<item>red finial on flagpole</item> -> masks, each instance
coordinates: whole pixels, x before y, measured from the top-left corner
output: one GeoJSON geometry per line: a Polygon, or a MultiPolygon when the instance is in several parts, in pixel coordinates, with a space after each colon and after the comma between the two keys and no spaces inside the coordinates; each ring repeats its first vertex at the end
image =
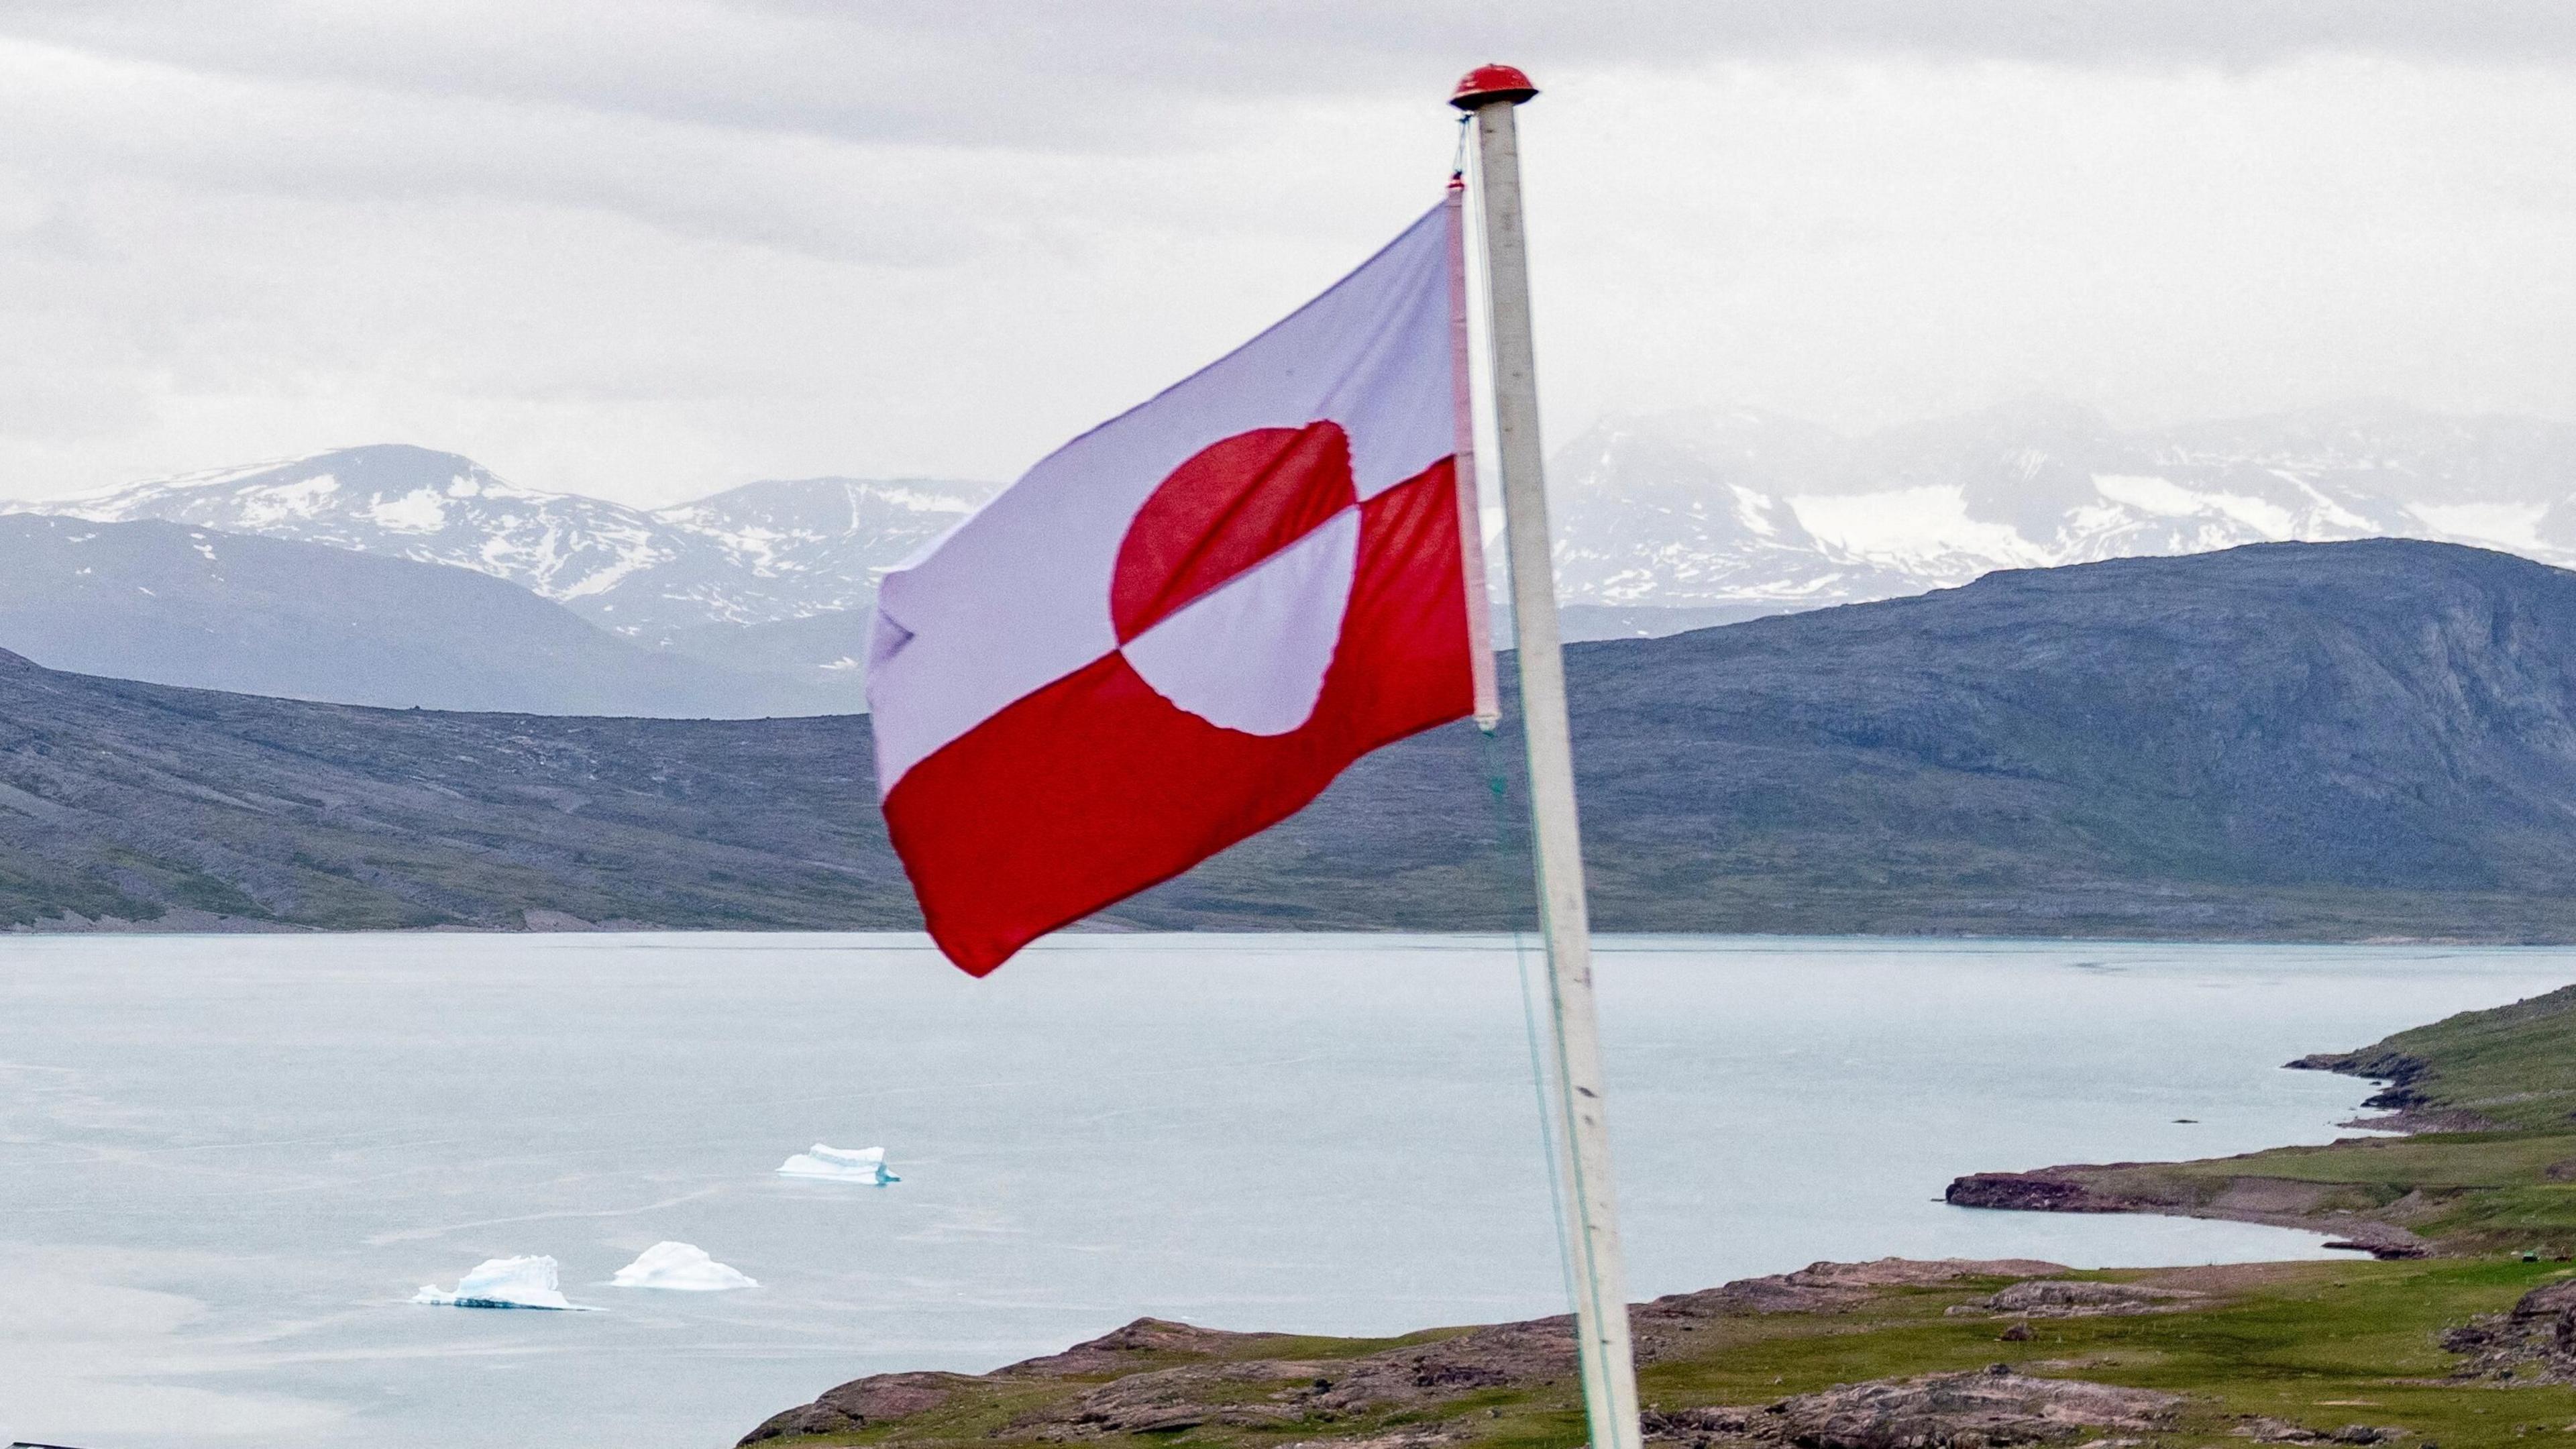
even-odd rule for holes
{"type": "Polygon", "coordinates": [[[1500,102],[1518,105],[1538,95],[1538,89],[1524,72],[1512,66],[1494,63],[1477,67],[1461,78],[1449,102],[1461,110],[1472,111],[1485,105],[1500,102]]]}

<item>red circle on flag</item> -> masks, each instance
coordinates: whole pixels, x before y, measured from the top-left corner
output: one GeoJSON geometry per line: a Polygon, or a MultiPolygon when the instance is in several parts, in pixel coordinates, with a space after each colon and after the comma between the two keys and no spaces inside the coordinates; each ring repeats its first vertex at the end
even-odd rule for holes
{"type": "Polygon", "coordinates": [[[1120,543],[1111,588],[1111,612],[1117,639],[1123,645],[1181,608],[1294,543],[1357,500],[1347,435],[1340,425],[1324,419],[1299,428],[1256,428],[1213,443],[1174,469],[1139,508],[1120,543]]]}

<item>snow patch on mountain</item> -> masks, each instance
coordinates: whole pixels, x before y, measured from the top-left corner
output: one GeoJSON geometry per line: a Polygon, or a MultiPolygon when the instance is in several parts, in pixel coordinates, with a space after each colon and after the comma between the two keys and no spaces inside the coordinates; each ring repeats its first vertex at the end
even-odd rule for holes
{"type": "Polygon", "coordinates": [[[441,494],[426,488],[418,488],[394,500],[376,502],[366,512],[366,517],[391,531],[402,533],[429,534],[438,532],[446,526],[447,516],[441,494]]]}
{"type": "Polygon", "coordinates": [[[590,497],[519,488],[460,455],[404,445],[378,445],[141,483],[79,500],[0,505],[0,511],[42,512],[107,522],[159,519],[467,568],[512,582],[641,642],[661,643],[676,631],[710,623],[761,624],[868,606],[881,573],[964,517],[991,489],[984,484],[826,478],[753,483],[676,507],[649,511],[590,497]]]}
{"type": "Polygon", "coordinates": [[[2228,520],[2279,537],[2286,537],[2300,525],[2293,512],[2267,499],[2225,492],[2198,492],[2156,475],[2096,474],[2091,481],[2106,500],[2150,515],[2183,518],[2203,517],[2228,520]]]}
{"type": "Polygon", "coordinates": [[[2561,566],[2576,566],[2576,427],[2516,418],[2444,418],[2381,404],[2151,430],[2125,430],[2070,404],[2037,400],[1855,437],[1751,411],[1607,419],[1566,446],[1553,469],[1561,589],[1568,601],[1600,606],[1809,607],[1955,587],[1991,570],[2221,550],[2252,542],[2408,536],[2500,548],[2561,566]]]}
{"type": "Polygon", "coordinates": [[[2543,503],[2468,502],[2449,504],[2416,503],[2410,510],[2436,534],[2456,539],[2484,543],[2503,550],[2537,557],[2562,552],[2541,536],[2541,527],[2551,514],[2551,506],[2543,503]]]}
{"type": "Polygon", "coordinates": [[[1795,517],[1830,555],[1864,561],[1907,576],[1946,579],[1966,572],[1971,578],[2003,561],[2022,566],[2044,564],[2047,551],[2020,536],[2009,524],[1972,516],[1964,491],[1958,485],[1924,485],[1877,492],[1843,495],[1800,495],[1788,500],[1795,517]]]}

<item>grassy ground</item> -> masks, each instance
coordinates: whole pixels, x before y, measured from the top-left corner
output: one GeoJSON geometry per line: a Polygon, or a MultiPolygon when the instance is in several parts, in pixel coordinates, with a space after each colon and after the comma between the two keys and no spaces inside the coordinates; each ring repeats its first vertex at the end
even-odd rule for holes
{"type": "Polygon", "coordinates": [[[1996,1319],[1944,1317],[1941,1308],[1974,1295],[1922,1289],[1886,1296],[1857,1323],[1830,1315],[1751,1321],[1702,1359],[1654,1366],[1640,1384],[1646,1402],[1747,1404],[1838,1383],[2010,1362],[2030,1373],[2181,1392],[2192,1400],[2173,1443],[2224,1441],[2247,1414],[2282,1418],[2325,1432],[2353,1423],[2400,1427],[2449,1447],[2502,1443],[2537,1430],[2576,1430],[2576,1388],[2443,1383],[2455,1360],[2437,1343],[2441,1329],[2505,1307],[2530,1288],[2569,1272],[2562,1264],[2438,1261],[2417,1263],[2324,1263],[2077,1276],[2216,1290],[2212,1305],[2171,1313],[2032,1320],[2029,1342],[1998,1342],[1996,1319]]]}
{"type": "Polygon", "coordinates": [[[2393,1081],[2384,1104],[2412,1109],[2473,1114],[2498,1126],[2526,1130],[2567,1130],[2576,1108],[2576,985],[2499,1008],[2460,1014],[2430,1025],[2406,1030],[2356,1052],[2307,1059],[2307,1065],[2393,1081]]]}
{"type": "MultiPolygon", "coordinates": [[[[2511,1306],[2523,1292],[2576,1270],[2509,1259],[2302,1263],[2072,1276],[2191,1289],[2208,1295],[2180,1311],[2047,1319],[1944,1312],[2002,1287],[2000,1279],[1881,1291],[1862,1307],[1827,1312],[1735,1313],[1715,1318],[1641,1371],[1642,1400],[1661,1412],[1713,1405],[1759,1405],[1838,1384],[2010,1364],[2027,1374],[2178,1392],[2186,1405],[2159,1445],[2242,1444],[2253,1417],[2285,1420],[2325,1434],[2354,1423],[2407,1431],[2409,1445],[2472,1449],[2542,1435],[2576,1436],[2576,1388],[2557,1384],[2449,1380],[2457,1359],[2438,1344],[2443,1329],[2511,1306]],[[2014,1322],[2028,1322],[2026,1342],[1999,1337],[2014,1322]]],[[[1159,1433],[1079,1434],[1084,1444],[1221,1446],[1231,1449],[1436,1432],[1444,1443],[1510,1449],[1569,1449],[1585,1439],[1573,1385],[1561,1379],[1492,1387],[1396,1412],[1294,1419],[1261,1428],[1205,1422],[1159,1433]]],[[[1049,1442],[1038,1426],[1057,1407],[1109,1381],[1109,1375],[1067,1379],[964,1379],[952,1400],[934,1410],[852,1432],[770,1441],[797,1445],[1000,1446],[1049,1442]]],[[[1334,1372],[1333,1363],[1433,1339],[1428,1333],[1401,1340],[1255,1339],[1219,1356],[1272,1367],[1293,1359],[1301,1378],[1254,1377],[1227,1387],[1237,1401],[1254,1404],[1334,1372]]],[[[1208,1364],[1211,1356],[1174,1353],[1121,1366],[1133,1374],[1208,1364]]]]}

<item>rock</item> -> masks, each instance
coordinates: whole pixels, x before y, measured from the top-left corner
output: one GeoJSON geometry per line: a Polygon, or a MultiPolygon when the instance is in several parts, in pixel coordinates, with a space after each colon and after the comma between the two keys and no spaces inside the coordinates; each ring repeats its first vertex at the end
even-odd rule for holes
{"type": "Polygon", "coordinates": [[[1130,1373],[1156,1366],[1155,1360],[1174,1358],[1213,1358],[1287,1337],[1279,1334],[1230,1332],[1146,1317],[1059,1353],[1014,1363],[996,1371],[997,1375],[1052,1377],[1087,1377],[1130,1373]]]}
{"type": "Polygon", "coordinates": [[[1177,1431],[1206,1424],[1271,1429],[1302,1422],[1333,1423],[1358,1414],[1429,1407],[1486,1389],[1573,1379],[1577,1369],[1571,1321],[1561,1317],[1477,1328],[1446,1338],[1322,1364],[1262,1357],[1216,1358],[1217,1354],[1263,1346],[1285,1335],[1233,1334],[1147,1319],[1061,1354],[1000,1370],[996,1377],[1112,1377],[1071,1401],[1046,1405],[1012,1422],[1013,1434],[1054,1441],[1177,1431]],[[1201,1361],[1154,1366],[1178,1355],[1201,1361]]]}
{"type": "Polygon", "coordinates": [[[1952,1205],[1989,1209],[2075,1213],[2158,1213],[2209,1217],[2346,1233],[2347,1246],[2389,1258],[2425,1256],[2429,1246],[2402,1226],[2325,1208],[2332,1186],[2252,1175],[2158,1186],[2151,1178],[2141,1185],[2138,1174],[2122,1171],[2156,1164],[2113,1163],[2060,1165],[2026,1172],[1974,1173],[1954,1179],[1943,1196],[1952,1205]],[[2134,1190],[2096,1186],[2094,1174],[2112,1182],[2133,1184],[2134,1190]]]}
{"type": "Polygon", "coordinates": [[[2453,1377],[2465,1379],[2512,1379],[2529,1382],[2576,1383],[2576,1279],[2566,1279],[2531,1289],[2506,1313],[2481,1315],[2441,1335],[2442,1347],[2465,1358],[2453,1377]]]}
{"type": "Polygon", "coordinates": [[[1097,1434],[1136,1434],[1180,1431],[1213,1421],[1236,1427],[1270,1427],[1301,1417],[1292,1407],[1240,1399],[1242,1389],[1282,1377],[1291,1367],[1269,1360],[1237,1364],[1193,1365],[1121,1377],[1081,1395],[1070,1414],[1047,1414],[1028,1421],[1045,1438],[1082,1437],[1097,1434]]]}
{"type": "Polygon", "coordinates": [[[2388,1241],[2365,1241],[2346,1239],[2331,1239],[2321,1245],[2330,1250],[2366,1252],[2379,1260],[2402,1260],[2423,1258],[2428,1255],[2429,1248],[2421,1243],[2388,1241]]]}
{"type": "Polygon", "coordinates": [[[1734,1406],[1710,1406],[1667,1412],[1650,1408],[1640,1416],[1645,1438],[1651,1440],[1703,1440],[1708,1438],[1745,1439],[1755,1435],[1763,1410],[1734,1406]]]}
{"type": "MultiPolygon", "coordinates": [[[[2233,1436],[2250,1438],[2261,1443],[2374,1445],[2389,1442],[2408,1435],[2411,1431],[2399,1427],[2350,1424],[2332,1431],[2318,1431],[2291,1421],[2269,1416],[2246,1416],[2230,1432],[2233,1436]]],[[[2429,1442],[2423,1449],[2435,1449],[2429,1442]]]]}
{"type": "Polygon", "coordinates": [[[1835,1312],[1858,1306],[1886,1288],[1939,1286],[1970,1278],[2028,1278],[2073,1271],[2064,1265],[2040,1260],[1917,1260],[1890,1258],[1858,1263],[1817,1262],[1794,1272],[1735,1281],[1713,1289],[1664,1297],[1632,1309],[1632,1327],[1642,1343],[1660,1329],[1727,1314],[1790,1312],[1835,1312]]]}
{"type": "Polygon", "coordinates": [[[1980,1442],[1990,1445],[2072,1443],[2092,1429],[2155,1432],[2171,1425],[2180,1396],[2156,1391],[2027,1376],[1998,1364],[1987,1370],[1849,1385],[1791,1398],[1776,1406],[1760,1437],[1777,1438],[1801,1449],[1909,1449],[1980,1442]]]}
{"type": "Polygon", "coordinates": [[[2206,1295],[2187,1290],[2093,1281],[2038,1281],[2017,1283],[1973,1305],[1993,1312],[2043,1317],[2061,1317],[2141,1313],[2179,1308],[2206,1295]]]}
{"type": "Polygon", "coordinates": [[[970,1376],[914,1372],[871,1376],[838,1386],[811,1403],[772,1417],[739,1441],[737,1448],[787,1436],[855,1431],[937,1408],[948,1400],[959,1385],[974,1382],[970,1376]]]}
{"type": "Polygon", "coordinates": [[[2124,1200],[2099,1193],[2086,1184],[2069,1178],[2053,1176],[2044,1171],[2025,1173],[1975,1173],[1956,1178],[1944,1192],[1944,1201],[1952,1205],[1990,1209],[2081,1213],[2132,1211],[2135,1207],[2124,1200]]]}
{"type": "Polygon", "coordinates": [[[2034,1338],[2034,1332],[2028,1322],[2016,1322],[2008,1327],[1998,1336],[2000,1341],[2013,1342],[2027,1342],[2034,1338]]]}
{"type": "Polygon", "coordinates": [[[2576,1279],[2566,1279],[2531,1289],[2517,1303],[2509,1316],[2517,1323],[2529,1323],[2549,1318],[2564,1327],[2571,1312],[2576,1312],[2576,1279]]]}
{"type": "Polygon", "coordinates": [[[1923,1449],[1946,1446],[2072,1443],[2091,1430],[2157,1431],[2170,1427],[2181,1396],[2154,1391],[2025,1376],[2003,1363],[1984,1370],[1846,1385],[1789,1398],[1766,1408],[1714,1407],[1650,1413],[1643,1418],[1647,1439],[1694,1444],[1782,1445],[1800,1449],[1923,1449]]]}

